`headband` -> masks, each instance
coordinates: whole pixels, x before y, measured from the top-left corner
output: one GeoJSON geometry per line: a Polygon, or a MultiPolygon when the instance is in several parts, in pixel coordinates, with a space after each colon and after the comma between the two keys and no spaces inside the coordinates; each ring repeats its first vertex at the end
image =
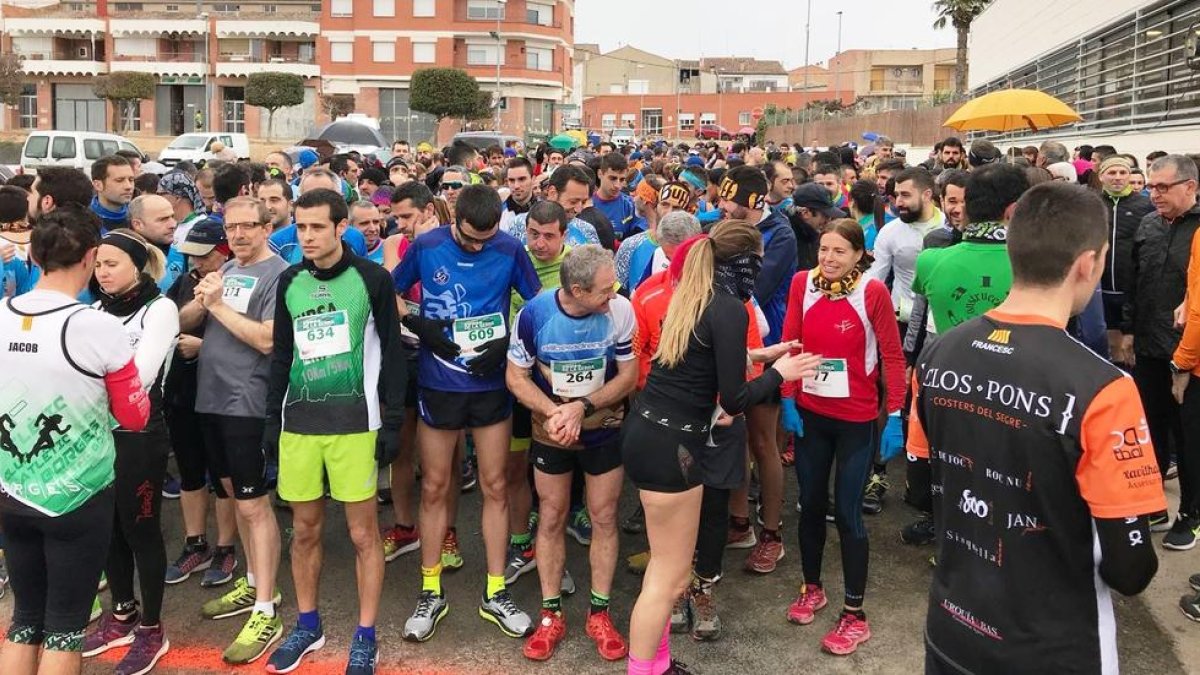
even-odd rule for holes
{"type": "Polygon", "coordinates": [[[110,245],[120,249],[129,255],[139,273],[144,270],[149,260],[149,254],[145,244],[126,234],[118,232],[110,232],[103,237],[100,243],[104,245],[110,245]]]}

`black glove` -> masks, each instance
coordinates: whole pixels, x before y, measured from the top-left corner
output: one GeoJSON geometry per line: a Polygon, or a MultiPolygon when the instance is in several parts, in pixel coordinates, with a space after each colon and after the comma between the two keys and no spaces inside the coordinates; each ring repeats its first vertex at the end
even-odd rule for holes
{"type": "Polygon", "coordinates": [[[485,343],[478,351],[478,355],[467,362],[467,369],[471,375],[479,377],[490,375],[503,365],[506,359],[509,342],[507,338],[498,338],[485,343]]]}
{"type": "Polygon", "coordinates": [[[400,429],[383,425],[377,434],[375,454],[375,459],[379,468],[381,469],[391,464],[399,455],[401,448],[401,436],[400,429]]]}
{"type": "Polygon", "coordinates": [[[262,447],[265,457],[272,462],[278,463],[279,453],[279,447],[281,431],[281,419],[279,415],[268,415],[266,419],[262,441],[262,447]]]}
{"type": "Polygon", "coordinates": [[[446,337],[444,331],[452,325],[452,320],[446,319],[434,319],[408,314],[402,318],[401,324],[418,337],[422,345],[429,349],[436,355],[446,360],[454,360],[459,356],[461,349],[458,345],[446,337]]]}

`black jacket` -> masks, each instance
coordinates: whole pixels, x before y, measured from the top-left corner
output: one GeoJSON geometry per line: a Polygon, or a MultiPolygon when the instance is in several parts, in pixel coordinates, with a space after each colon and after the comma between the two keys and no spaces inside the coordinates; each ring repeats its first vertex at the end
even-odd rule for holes
{"type": "Polygon", "coordinates": [[[1187,288],[1187,273],[1193,236],[1200,227],[1200,203],[1173,222],[1167,224],[1157,211],[1151,212],[1142,219],[1132,243],[1130,284],[1126,292],[1121,331],[1134,336],[1134,352],[1140,357],[1170,359],[1181,337],[1181,331],[1174,328],[1173,310],[1183,302],[1187,288]]]}
{"type": "Polygon", "coordinates": [[[1102,192],[1102,198],[1108,210],[1109,250],[1101,283],[1102,290],[1107,293],[1128,291],[1132,280],[1133,268],[1132,254],[1134,239],[1142,219],[1155,210],[1149,199],[1138,191],[1124,197],[1114,197],[1102,192]]]}

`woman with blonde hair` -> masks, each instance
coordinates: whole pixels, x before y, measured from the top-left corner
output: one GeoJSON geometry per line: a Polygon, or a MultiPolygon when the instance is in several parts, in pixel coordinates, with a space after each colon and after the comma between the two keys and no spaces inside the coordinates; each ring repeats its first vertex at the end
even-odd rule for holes
{"type": "Polygon", "coordinates": [[[631,619],[629,675],[687,674],[686,667],[670,659],[668,621],[673,605],[689,584],[701,507],[702,488],[706,477],[726,471],[731,462],[744,462],[744,450],[713,447],[713,426],[725,426],[749,407],[765,400],[783,383],[814,374],[819,358],[811,355],[788,355],[795,343],[780,343],[771,357],[779,359],[762,375],[747,382],[747,314],[744,303],[750,300],[762,261],[762,237],[756,228],[744,222],[724,221],[690,247],[668,309],[645,388],[623,426],[622,453],[627,475],[638,488],[645,514],[651,557],[631,619]]]}

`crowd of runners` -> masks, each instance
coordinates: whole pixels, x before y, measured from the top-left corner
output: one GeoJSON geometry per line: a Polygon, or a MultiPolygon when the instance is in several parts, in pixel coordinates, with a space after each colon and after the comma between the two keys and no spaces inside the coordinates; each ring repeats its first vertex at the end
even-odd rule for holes
{"type": "MultiPolygon", "coordinates": [[[[585,633],[604,661],[626,661],[629,675],[694,672],[671,657],[671,634],[721,639],[717,583],[734,567],[769,576],[790,547],[803,573],[778,583],[801,591],[780,617],[832,655],[850,655],[868,641],[869,517],[906,502],[915,519],[898,534],[906,544],[932,546],[925,640],[927,673],[1118,672],[1111,590],[1139,594],[1157,572],[1156,549],[1191,550],[1200,531],[1200,183],[1193,157],[1158,152],[1141,159],[1107,146],[998,148],[948,137],[926,157],[906,157],[885,137],[864,147],[665,142],[567,149],[397,143],[381,156],[269,153],[263,163],[215,161],[154,174],[130,153],[98,158],[89,172],[50,167],[0,186],[0,524],[13,616],[0,657],[0,673],[78,674],[82,660],[121,647],[118,675],[150,673],[189,618],[161,616],[166,587],[195,580],[213,593],[200,612],[210,621],[239,617],[223,659],[284,674],[326,644],[319,586],[322,554],[327,499],[340,503],[353,550],[358,612],[344,672],[371,675],[390,640],[430,641],[453,603],[471,607],[535,661],[548,661],[569,631],[585,633]],[[401,636],[375,632],[387,563],[421,570],[401,636]],[[484,559],[463,561],[457,532],[459,493],[481,491],[484,559]],[[587,615],[567,617],[562,599],[578,589],[564,562],[567,537],[588,547],[587,615]],[[290,509],[292,598],[280,594],[281,509],[290,509]],[[448,598],[442,575],[463,566],[479,578],[479,596],[448,598]],[[844,587],[828,588],[821,575],[830,525],[835,529],[844,587]],[[163,541],[163,498],[179,501],[185,540],[163,541]],[[611,597],[618,566],[645,575],[638,598],[611,597]],[[528,574],[541,587],[540,607],[519,607],[507,589],[528,574]],[[637,489],[637,510],[618,513],[627,479],[637,489]],[[1163,482],[1178,477],[1180,504],[1168,511],[1163,482]],[[785,509],[800,513],[797,538],[780,531],[785,509]],[[800,499],[784,504],[787,467],[794,468],[800,499]],[[621,552],[621,529],[649,545],[621,552]]],[[[1180,599],[1186,616],[1200,622],[1200,595],[1180,599]]]]}

